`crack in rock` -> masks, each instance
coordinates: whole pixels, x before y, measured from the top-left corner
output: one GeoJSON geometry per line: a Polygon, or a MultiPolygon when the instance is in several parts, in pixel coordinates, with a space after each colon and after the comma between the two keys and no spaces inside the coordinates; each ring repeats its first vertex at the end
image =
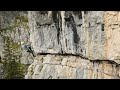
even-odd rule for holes
{"type": "Polygon", "coordinates": [[[120,65],[120,64],[117,63],[113,60],[106,59],[102,60],[98,59],[90,59],[86,57],[82,56],[84,55],[78,54],[80,55],[76,54],[67,54],[69,53],[64,54],[54,53],[39,53],[36,55],[52,55],[65,56],[74,56],[82,58],[80,59],[90,60],[88,61],[95,63],[93,62],[97,62],[106,61],[112,63],[110,64],[114,64],[118,66],[120,65]]]}

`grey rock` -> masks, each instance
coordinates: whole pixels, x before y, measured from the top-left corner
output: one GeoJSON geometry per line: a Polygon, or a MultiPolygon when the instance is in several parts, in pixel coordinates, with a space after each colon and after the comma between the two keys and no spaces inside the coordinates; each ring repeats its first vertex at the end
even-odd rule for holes
{"type": "Polygon", "coordinates": [[[67,60],[67,58],[63,58],[62,62],[60,63],[63,65],[67,65],[68,58],[67,60]]]}
{"type": "Polygon", "coordinates": [[[84,14],[84,17],[80,16],[81,11],[75,13],[71,11],[59,12],[57,13],[53,12],[53,14],[55,14],[61,17],[62,19],[55,17],[53,18],[53,17],[49,18],[48,18],[47,14],[44,15],[42,14],[38,11],[30,11],[29,13],[28,11],[29,21],[30,30],[31,32],[30,39],[33,45],[34,51],[37,53],[60,53],[67,54],[65,53],[72,54],[80,54],[90,59],[106,59],[104,52],[105,52],[104,48],[105,44],[105,37],[103,36],[105,32],[103,31],[102,30],[103,20],[103,16],[104,12],[102,11],[90,11],[86,14],[84,14]],[[38,29],[38,21],[41,26],[38,29]],[[48,21],[51,22],[49,25],[47,25],[48,21]],[[55,22],[54,19],[54,18],[57,20],[55,22]],[[101,50],[104,50],[102,53],[101,50]],[[59,22],[57,22],[58,19],[59,22]],[[44,25],[42,24],[43,22],[44,24],[44,25]],[[53,24],[53,22],[54,23],[54,27],[53,24]],[[43,21],[44,19],[44,23],[43,21]],[[79,18],[80,17],[82,18],[79,18]],[[62,23],[64,24],[61,24],[62,23]],[[80,26],[77,26],[78,25],[80,26]]]}

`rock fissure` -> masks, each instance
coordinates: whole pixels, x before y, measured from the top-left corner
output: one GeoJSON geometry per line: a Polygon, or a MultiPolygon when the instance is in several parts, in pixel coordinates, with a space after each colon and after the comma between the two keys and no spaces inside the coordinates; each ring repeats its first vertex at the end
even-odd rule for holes
{"type": "MultiPolygon", "coordinates": [[[[25,42],[27,43],[31,42],[32,49],[33,49],[36,56],[34,60],[30,53],[29,55],[25,50],[20,49],[21,53],[19,61],[21,63],[20,70],[24,67],[23,73],[27,67],[25,66],[29,66],[28,71],[24,75],[27,73],[26,78],[35,79],[39,78],[44,79],[71,79],[78,78],[76,79],[91,78],[106,78],[111,79],[115,78],[120,78],[120,48],[119,50],[120,42],[120,12],[116,11],[24,11],[26,12],[20,11],[0,11],[0,30],[1,28],[0,37],[0,55],[1,59],[0,64],[0,78],[4,78],[2,77],[4,70],[2,68],[3,57],[5,57],[5,53],[2,51],[7,51],[4,46],[6,38],[8,34],[12,41],[17,43],[21,46],[20,42],[25,42]]],[[[16,52],[12,52],[12,54],[17,55],[18,50],[14,51],[16,52]]],[[[8,58],[10,57],[8,62],[12,59],[9,54],[8,58]]],[[[8,72],[14,70],[14,66],[13,69],[9,69],[8,72]]],[[[14,58],[18,60],[18,55],[14,58]]],[[[14,49],[15,48],[17,44],[14,45],[14,49]]]]}
{"type": "Polygon", "coordinates": [[[64,56],[74,56],[79,57],[83,59],[88,60],[94,63],[96,62],[100,62],[99,63],[103,61],[110,62],[112,64],[114,64],[118,66],[119,65],[120,65],[120,64],[116,63],[115,61],[106,59],[105,60],[95,59],[90,59],[86,57],[82,56],[84,55],[71,54],[67,54],[69,53],[64,54],[52,53],[39,53],[36,55],[51,55],[64,56]]]}

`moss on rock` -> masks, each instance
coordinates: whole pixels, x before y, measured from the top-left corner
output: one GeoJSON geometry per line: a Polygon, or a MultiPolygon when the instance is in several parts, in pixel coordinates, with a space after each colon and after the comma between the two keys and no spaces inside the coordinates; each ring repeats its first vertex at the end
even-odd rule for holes
{"type": "Polygon", "coordinates": [[[25,29],[26,30],[30,29],[29,28],[27,24],[28,22],[28,18],[24,16],[17,16],[13,21],[10,26],[6,28],[1,30],[2,32],[0,34],[3,36],[4,40],[4,56],[1,60],[1,62],[3,65],[4,75],[4,79],[23,79],[25,75],[25,72],[27,72],[28,65],[22,64],[20,63],[21,55],[21,47],[20,43],[17,42],[10,37],[10,33],[13,32],[15,35],[16,33],[16,29],[17,27],[21,27],[25,29]]]}

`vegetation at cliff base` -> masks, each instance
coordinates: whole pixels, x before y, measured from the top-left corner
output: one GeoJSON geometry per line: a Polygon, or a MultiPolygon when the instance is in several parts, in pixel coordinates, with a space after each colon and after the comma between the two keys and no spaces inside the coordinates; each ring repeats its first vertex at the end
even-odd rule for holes
{"type": "Polygon", "coordinates": [[[21,44],[17,41],[13,40],[15,37],[16,31],[16,27],[21,27],[27,30],[30,28],[27,25],[28,19],[26,17],[22,16],[17,16],[14,21],[10,26],[6,28],[1,30],[2,32],[0,34],[3,36],[4,40],[4,56],[1,60],[1,62],[3,65],[4,75],[4,79],[23,79],[25,75],[24,75],[27,70],[28,66],[29,65],[27,65],[20,63],[21,55],[22,55],[21,50],[21,44]],[[14,38],[11,38],[11,33],[14,33],[14,38]]]}

